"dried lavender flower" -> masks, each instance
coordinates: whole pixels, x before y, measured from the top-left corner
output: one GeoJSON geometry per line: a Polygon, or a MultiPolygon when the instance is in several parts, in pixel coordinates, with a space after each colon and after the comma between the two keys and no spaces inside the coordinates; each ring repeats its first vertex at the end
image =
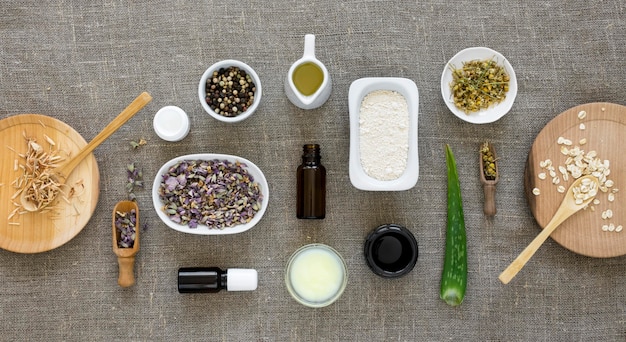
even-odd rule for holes
{"type": "Polygon", "coordinates": [[[143,138],[142,138],[138,140],[140,141],[136,141],[132,140],[131,139],[130,144],[133,148],[133,149],[137,149],[139,147],[147,144],[147,141],[143,138]]]}
{"type": "Polygon", "coordinates": [[[136,167],[134,163],[132,163],[127,166],[127,180],[126,189],[129,195],[129,200],[135,201],[136,199],[134,192],[136,188],[143,188],[144,186],[143,178],[143,174],[141,170],[136,167]]]}
{"type": "Polygon", "coordinates": [[[137,218],[135,209],[131,209],[131,212],[124,212],[116,211],[115,218],[115,224],[116,228],[119,233],[118,242],[118,247],[123,248],[133,248],[136,237],[136,222],[137,218]]]}
{"type": "Polygon", "coordinates": [[[162,177],[162,181],[158,190],[163,205],[162,209],[172,221],[195,229],[200,225],[205,225],[212,229],[222,229],[250,222],[260,209],[263,198],[259,185],[249,173],[244,163],[216,159],[214,160],[183,160],[170,167],[162,177]]]}

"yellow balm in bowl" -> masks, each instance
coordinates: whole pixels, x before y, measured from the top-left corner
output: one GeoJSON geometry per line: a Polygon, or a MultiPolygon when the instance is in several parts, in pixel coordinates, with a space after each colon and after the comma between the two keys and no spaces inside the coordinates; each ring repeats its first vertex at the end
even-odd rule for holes
{"type": "Polygon", "coordinates": [[[297,301],[306,306],[313,307],[323,307],[331,304],[339,298],[345,289],[347,282],[347,268],[343,259],[333,248],[323,244],[310,244],[302,247],[295,252],[291,257],[287,266],[285,278],[288,291],[297,301]]]}

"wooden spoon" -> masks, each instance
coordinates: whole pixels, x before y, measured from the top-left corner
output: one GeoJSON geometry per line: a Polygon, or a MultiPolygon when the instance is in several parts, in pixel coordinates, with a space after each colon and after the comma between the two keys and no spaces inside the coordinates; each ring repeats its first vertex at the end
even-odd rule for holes
{"type": "Polygon", "coordinates": [[[499,174],[497,158],[495,151],[491,143],[487,142],[482,145],[479,151],[480,175],[480,180],[483,185],[484,195],[484,208],[483,208],[485,216],[494,216],[497,212],[495,199],[496,189],[496,185],[499,180],[499,174]],[[496,175],[494,179],[489,179],[485,174],[485,162],[483,159],[483,155],[482,148],[487,147],[491,152],[493,156],[495,167],[496,175]]]}
{"type": "Polygon", "coordinates": [[[588,175],[577,179],[566,192],[563,201],[551,220],[546,226],[535,238],[521,253],[499,276],[500,281],[505,284],[509,283],[534,254],[543,243],[559,225],[572,215],[582,209],[594,199],[598,189],[598,180],[593,176],[588,175]],[[574,188],[581,188],[581,185],[593,190],[589,191],[584,199],[577,203],[574,195],[575,193],[574,188]]]}
{"type": "Polygon", "coordinates": [[[119,201],[113,209],[112,224],[112,235],[113,251],[117,256],[119,271],[118,284],[123,287],[128,287],[134,285],[135,281],[134,272],[135,255],[138,253],[140,244],[140,224],[139,209],[137,203],[133,201],[119,201]],[[135,231],[135,239],[132,247],[119,247],[120,234],[121,235],[116,226],[116,212],[129,213],[134,209],[135,211],[136,218],[135,231]]]}
{"type": "MultiPolygon", "coordinates": [[[[147,92],[143,92],[112,121],[77,154],[53,170],[55,180],[60,184],[64,184],[69,176],[75,168],[79,165],[81,161],[132,117],[148,103],[153,99],[147,92]]],[[[32,201],[27,198],[27,191],[23,190],[20,196],[20,201],[24,209],[32,212],[41,210],[52,200],[43,205],[32,201]]]]}

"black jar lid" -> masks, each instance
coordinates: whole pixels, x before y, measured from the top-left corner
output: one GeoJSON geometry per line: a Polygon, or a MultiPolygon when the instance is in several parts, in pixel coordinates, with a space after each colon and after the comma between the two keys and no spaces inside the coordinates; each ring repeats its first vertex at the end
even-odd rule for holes
{"type": "Polygon", "coordinates": [[[368,265],[373,272],[381,277],[390,278],[394,278],[402,276],[410,272],[415,266],[418,256],[418,247],[417,242],[414,236],[409,230],[402,226],[395,224],[386,224],[378,227],[371,232],[366,239],[364,249],[365,258],[368,265]]]}

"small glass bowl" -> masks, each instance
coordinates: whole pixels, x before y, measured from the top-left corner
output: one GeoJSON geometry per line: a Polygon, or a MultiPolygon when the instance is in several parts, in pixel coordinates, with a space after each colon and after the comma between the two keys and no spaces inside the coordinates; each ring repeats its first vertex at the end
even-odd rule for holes
{"type": "Polygon", "coordinates": [[[342,294],[346,287],[348,278],[347,267],[345,262],[341,255],[334,249],[328,245],[317,243],[313,243],[301,247],[294,252],[290,258],[287,265],[285,275],[285,280],[288,291],[293,298],[298,302],[308,307],[315,308],[319,308],[327,306],[335,302],[342,294]],[[337,277],[336,281],[325,282],[318,276],[329,275],[337,277]],[[314,293],[316,289],[327,292],[317,298],[312,298],[318,295],[314,293]],[[298,276],[303,276],[299,283],[297,279],[298,276]],[[298,272],[300,267],[304,272],[298,272]]]}
{"type": "Polygon", "coordinates": [[[205,71],[200,80],[198,88],[198,94],[201,105],[206,112],[219,121],[230,123],[240,122],[252,115],[256,110],[260,103],[262,95],[261,81],[257,73],[248,65],[240,61],[231,59],[229,60],[223,60],[212,65],[205,71]],[[254,96],[254,100],[251,106],[245,111],[234,117],[229,117],[218,114],[206,103],[206,81],[212,76],[214,71],[223,68],[227,68],[229,67],[237,67],[250,75],[255,85],[256,89],[254,96]]]}

